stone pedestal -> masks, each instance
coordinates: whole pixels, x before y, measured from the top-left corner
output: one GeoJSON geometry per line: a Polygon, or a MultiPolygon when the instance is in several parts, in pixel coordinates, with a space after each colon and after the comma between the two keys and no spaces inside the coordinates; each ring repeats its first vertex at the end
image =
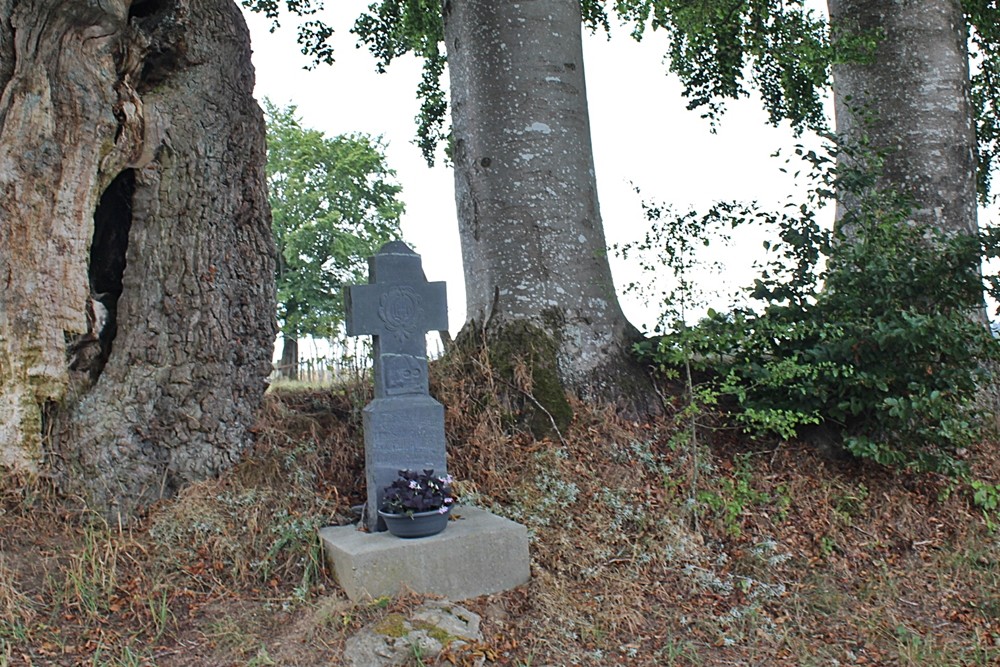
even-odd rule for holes
{"type": "Polygon", "coordinates": [[[530,577],[530,567],[527,530],[524,526],[477,508],[457,507],[452,512],[455,518],[444,532],[427,538],[401,539],[384,532],[365,533],[352,526],[323,528],[320,533],[327,563],[350,599],[357,600],[394,595],[405,587],[418,593],[435,595],[456,601],[504,591],[526,583],[530,577]]]}
{"type": "Polygon", "coordinates": [[[363,409],[366,470],[367,500],[366,524],[371,532],[385,530],[384,522],[376,513],[381,506],[383,490],[396,479],[400,470],[407,469],[418,471],[433,469],[437,475],[446,475],[444,416],[443,406],[428,395],[407,395],[388,398],[376,398],[363,409]]]}

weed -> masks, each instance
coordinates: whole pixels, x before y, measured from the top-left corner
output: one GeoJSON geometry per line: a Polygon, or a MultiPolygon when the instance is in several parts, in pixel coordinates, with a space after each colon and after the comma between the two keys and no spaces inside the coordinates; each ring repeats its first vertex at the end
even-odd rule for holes
{"type": "Polygon", "coordinates": [[[420,642],[416,640],[411,640],[410,645],[410,656],[413,662],[413,667],[426,667],[424,660],[423,662],[424,654],[424,650],[420,642]]]}
{"type": "Polygon", "coordinates": [[[99,645],[94,652],[89,664],[93,667],[150,667],[152,662],[149,656],[127,644],[117,649],[103,645],[99,645]]]}
{"type": "Polygon", "coordinates": [[[9,641],[24,641],[27,636],[27,627],[36,616],[35,603],[16,586],[14,572],[5,564],[2,554],[0,554],[0,656],[5,648],[9,649],[9,641]]]}
{"type": "Polygon", "coordinates": [[[246,667],[270,667],[278,664],[269,654],[265,646],[261,645],[253,658],[246,663],[246,667]]]}
{"type": "Polygon", "coordinates": [[[84,538],[81,550],[71,554],[69,564],[65,572],[65,585],[63,589],[68,597],[69,604],[77,608],[93,620],[101,619],[107,613],[118,588],[119,561],[122,555],[122,546],[110,532],[106,525],[96,524],[84,527],[84,538]]]}
{"type": "Polygon", "coordinates": [[[850,524],[852,520],[861,516],[870,492],[864,484],[858,484],[856,487],[843,490],[842,492],[835,494],[832,500],[833,509],[842,519],[845,523],[850,524]]]}
{"type": "Polygon", "coordinates": [[[997,511],[1000,506],[1000,485],[995,485],[979,480],[974,479],[969,482],[969,486],[972,492],[972,501],[973,505],[981,510],[984,521],[988,529],[991,533],[996,531],[997,525],[994,520],[996,516],[997,511]]]}
{"type": "Polygon", "coordinates": [[[156,591],[151,592],[146,599],[147,606],[152,625],[152,642],[158,641],[163,635],[171,624],[175,624],[176,620],[170,608],[167,589],[160,589],[157,595],[156,591]]]}
{"type": "Polygon", "coordinates": [[[691,642],[670,637],[666,640],[665,644],[656,651],[655,656],[663,667],[671,667],[682,664],[688,664],[695,661],[697,652],[691,642]]]}
{"type": "Polygon", "coordinates": [[[708,509],[721,523],[725,532],[734,538],[741,534],[744,515],[749,508],[774,502],[779,506],[779,513],[784,511],[791,502],[784,493],[776,500],[767,493],[754,488],[751,454],[740,454],[735,457],[732,475],[714,480],[713,489],[706,488],[697,492],[696,501],[708,509]]]}

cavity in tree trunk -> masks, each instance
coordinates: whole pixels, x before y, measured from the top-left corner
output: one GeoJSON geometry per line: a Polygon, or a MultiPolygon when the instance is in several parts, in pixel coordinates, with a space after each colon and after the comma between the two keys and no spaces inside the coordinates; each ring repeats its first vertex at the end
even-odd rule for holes
{"type": "Polygon", "coordinates": [[[250,427],[265,386],[276,327],[273,288],[274,253],[264,186],[264,129],[262,115],[251,95],[253,84],[248,32],[232,0],[0,0],[0,349],[0,463],[11,469],[52,475],[63,490],[81,495],[100,511],[124,513],[232,465],[250,440],[250,427]]]}
{"type": "Polygon", "coordinates": [[[551,0],[514,3],[489,0],[451,0],[444,3],[445,34],[451,89],[456,196],[466,284],[468,320],[465,333],[484,327],[493,338],[513,326],[520,347],[537,339],[537,352],[554,364],[560,384],[586,397],[620,400],[641,411],[655,408],[647,393],[648,382],[629,356],[628,347],[639,335],[622,314],[611,277],[597,195],[582,54],[580,5],[578,0],[551,0]]]}

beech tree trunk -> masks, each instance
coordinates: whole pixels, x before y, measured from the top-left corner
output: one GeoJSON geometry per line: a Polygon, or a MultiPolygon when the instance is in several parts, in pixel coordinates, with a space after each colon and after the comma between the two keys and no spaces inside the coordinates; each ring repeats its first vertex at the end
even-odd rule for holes
{"type": "Polygon", "coordinates": [[[585,397],[623,399],[634,407],[650,408],[648,382],[627,351],[639,334],[623,315],[613,286],[597,196],[583,62],[579,0],[526,0],[518,3],[489,0],[444,0],[444,23],[451,92],[456,195],[467,296],[467,329],[484,327],[495,336],[514,322],[553,342],[560,384],[585,397]]]}
{"type": "Polygon", "coordinates": [[[834,67],[834,100],[838,134],[856,138],[867,135],[875,149],[888,149],[882,180],[885,185],[910,196],[915,203],[914,221],[948,231],[974,233],[977,229],[976,161],[975,125],[970,101],[969,66],[966,25],[960,0],[828,0],[833,34],[879,34],[883,35],[869,64],[847,63],[834,67]]]}
{"type": "Polygon", "coordinates": [[[253,98],[248,31],[233,0],[0,0],[0,339],[0,462],[9,469],[52,475],[64,491],[79,494],[100,511],[128,513],[190,481],[210,477],[232,464],[251,439],[250,428],[266,384],[276,326],[273,287],[274,253],[265,188],[264,119],[253,98]]]}

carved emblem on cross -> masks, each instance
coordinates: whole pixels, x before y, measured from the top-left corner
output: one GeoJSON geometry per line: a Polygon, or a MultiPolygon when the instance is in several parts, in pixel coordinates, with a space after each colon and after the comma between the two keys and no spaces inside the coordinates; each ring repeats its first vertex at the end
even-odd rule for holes
{"type": "Polygon", "coordinates": [[[380,298],[379,317],[384,323],[386,332],[395,336],[398,342],[402,343],[409,339],[414,332],[417,325],[423,318],[423,312],[420,305],[421,298],[413,288],[406,286],[390,287],[380,298]]]}

